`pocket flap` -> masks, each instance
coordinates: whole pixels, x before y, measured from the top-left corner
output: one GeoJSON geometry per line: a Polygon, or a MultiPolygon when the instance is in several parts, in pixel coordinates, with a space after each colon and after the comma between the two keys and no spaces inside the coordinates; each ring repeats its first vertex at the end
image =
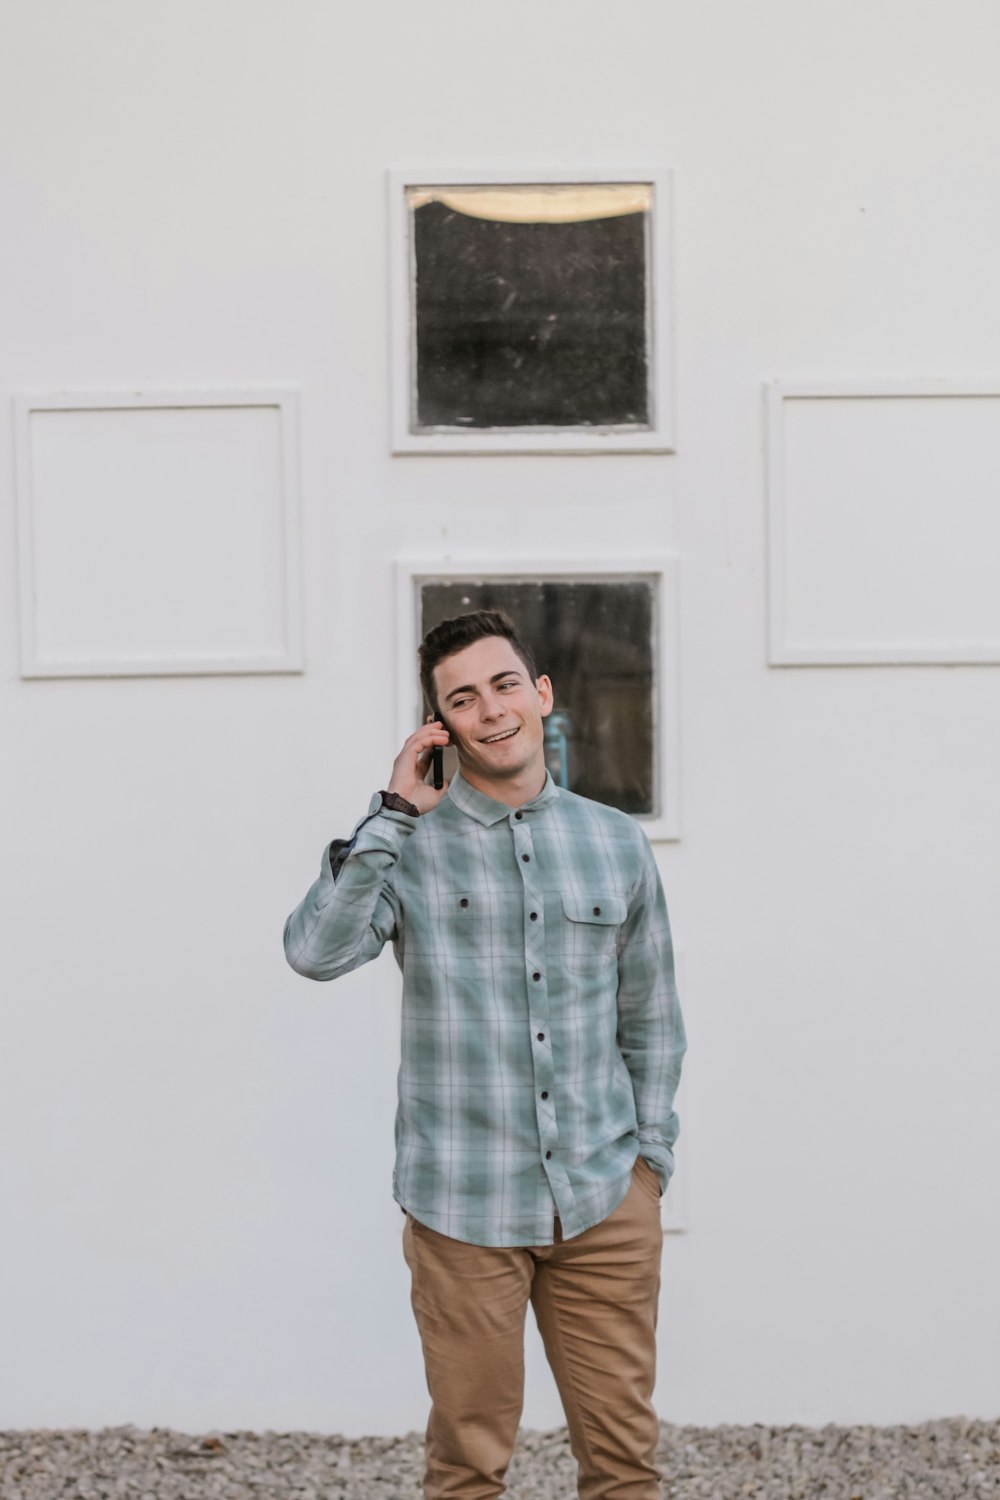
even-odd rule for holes
{"type": "Polygon", "coordinates": [[[622,925],[627,915],[627,904],[623,896],[595,894],[586,896],[563,894],[562,899],[563,909],[567,918],[575,922],[612,926],[622,925]]]}

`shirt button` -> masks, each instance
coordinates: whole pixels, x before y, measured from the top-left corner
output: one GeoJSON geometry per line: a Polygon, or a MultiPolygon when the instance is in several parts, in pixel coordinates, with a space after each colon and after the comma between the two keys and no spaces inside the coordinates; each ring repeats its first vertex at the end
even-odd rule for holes
{"type": "Polygon", "coordinates": [[[601,913],[601,907],[596,905],[593,909],[593,914],[598,917],[601,913]]]}
{"type": "Polygon", "coordinates": [[[515,812],[515,817],[517,820],[521,820],[524,814],[520,811],[515,812]]]}
{"type": "Polygon", "coordinates": [[[532,977],[534,981],[539,981],[541,977],[540,971],[534,971],[532,977]]]}
{"type": "Polygon", "coordinates": [[[550,1159],[552,1154],[551,1150],[547,1150],[545,1154],[546,1159],[550,1159]]]}
{"type": "Polygon", "coordinates": [[[540,1041],[544,1041],[546,1035],[542,1032],[537,1033],[537,1039],[540,1041]]]}
{"type": "Polygon", "coordinates": [[[461,898],[459,904],[463,908],[468,908],[469,904],[468,898],[461,898]]]}
{"type": "Polygon", "coordinates": [[[549,1096],[547,1091],[542,1091],[540,1096],[542,1100],[547,1100],[549,1096]]]}
{"type": "Polygon", "coordinates": [[[537,920],[538,914],[534,911],[530,913],[530,919],[533,921],[537,920]]]}
{"type": "Polygon", "coordinates": [[[521,855],[523,862],[529,862],[530,856],[526,853],[521,855]]]}

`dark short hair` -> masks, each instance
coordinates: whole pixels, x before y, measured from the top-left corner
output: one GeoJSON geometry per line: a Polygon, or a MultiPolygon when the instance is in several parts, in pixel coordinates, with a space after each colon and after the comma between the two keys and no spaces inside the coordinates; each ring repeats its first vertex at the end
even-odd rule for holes
{"type": "Polygon", "coordinates": [[[537,680],[538,674],[532,650],[519,638],[512,620],[502,611],[484,609],[470,612],[444,620],[427,632],[418,650],[421,685],[429,708],[434,712],[438,712],[433,676],[435,668],[444,660],[479,640],[495,637],[507,640],[523,663],[533,684],[537,680]]]}

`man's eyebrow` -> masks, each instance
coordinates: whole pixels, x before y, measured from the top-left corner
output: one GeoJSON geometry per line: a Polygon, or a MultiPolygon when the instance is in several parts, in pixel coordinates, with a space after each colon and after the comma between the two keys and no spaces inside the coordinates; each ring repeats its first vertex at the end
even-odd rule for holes
{"type": "MultiPolygon", "coordinates": [[[[452,689],[445,697],[446,702],[463,693],[473,693],[477,691],[475,684],[469,684],[452,689]]],[[[512,676],[520,678],[522,674],[517,669],[511,668],[493,675],[489,680],[491,685],[501,680],[512,676]]]]}

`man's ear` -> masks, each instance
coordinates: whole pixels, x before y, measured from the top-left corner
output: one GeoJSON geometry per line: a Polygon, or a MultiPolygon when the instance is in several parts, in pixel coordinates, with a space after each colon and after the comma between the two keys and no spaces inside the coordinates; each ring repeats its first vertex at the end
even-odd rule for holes
{"type": "Polygon", "coordinates": [[[541,717],[546,717],[552,712],[554,704],[553,688],[548,675],[543,675],[536,679],[535,685],[541,701],[541,717]]]}

